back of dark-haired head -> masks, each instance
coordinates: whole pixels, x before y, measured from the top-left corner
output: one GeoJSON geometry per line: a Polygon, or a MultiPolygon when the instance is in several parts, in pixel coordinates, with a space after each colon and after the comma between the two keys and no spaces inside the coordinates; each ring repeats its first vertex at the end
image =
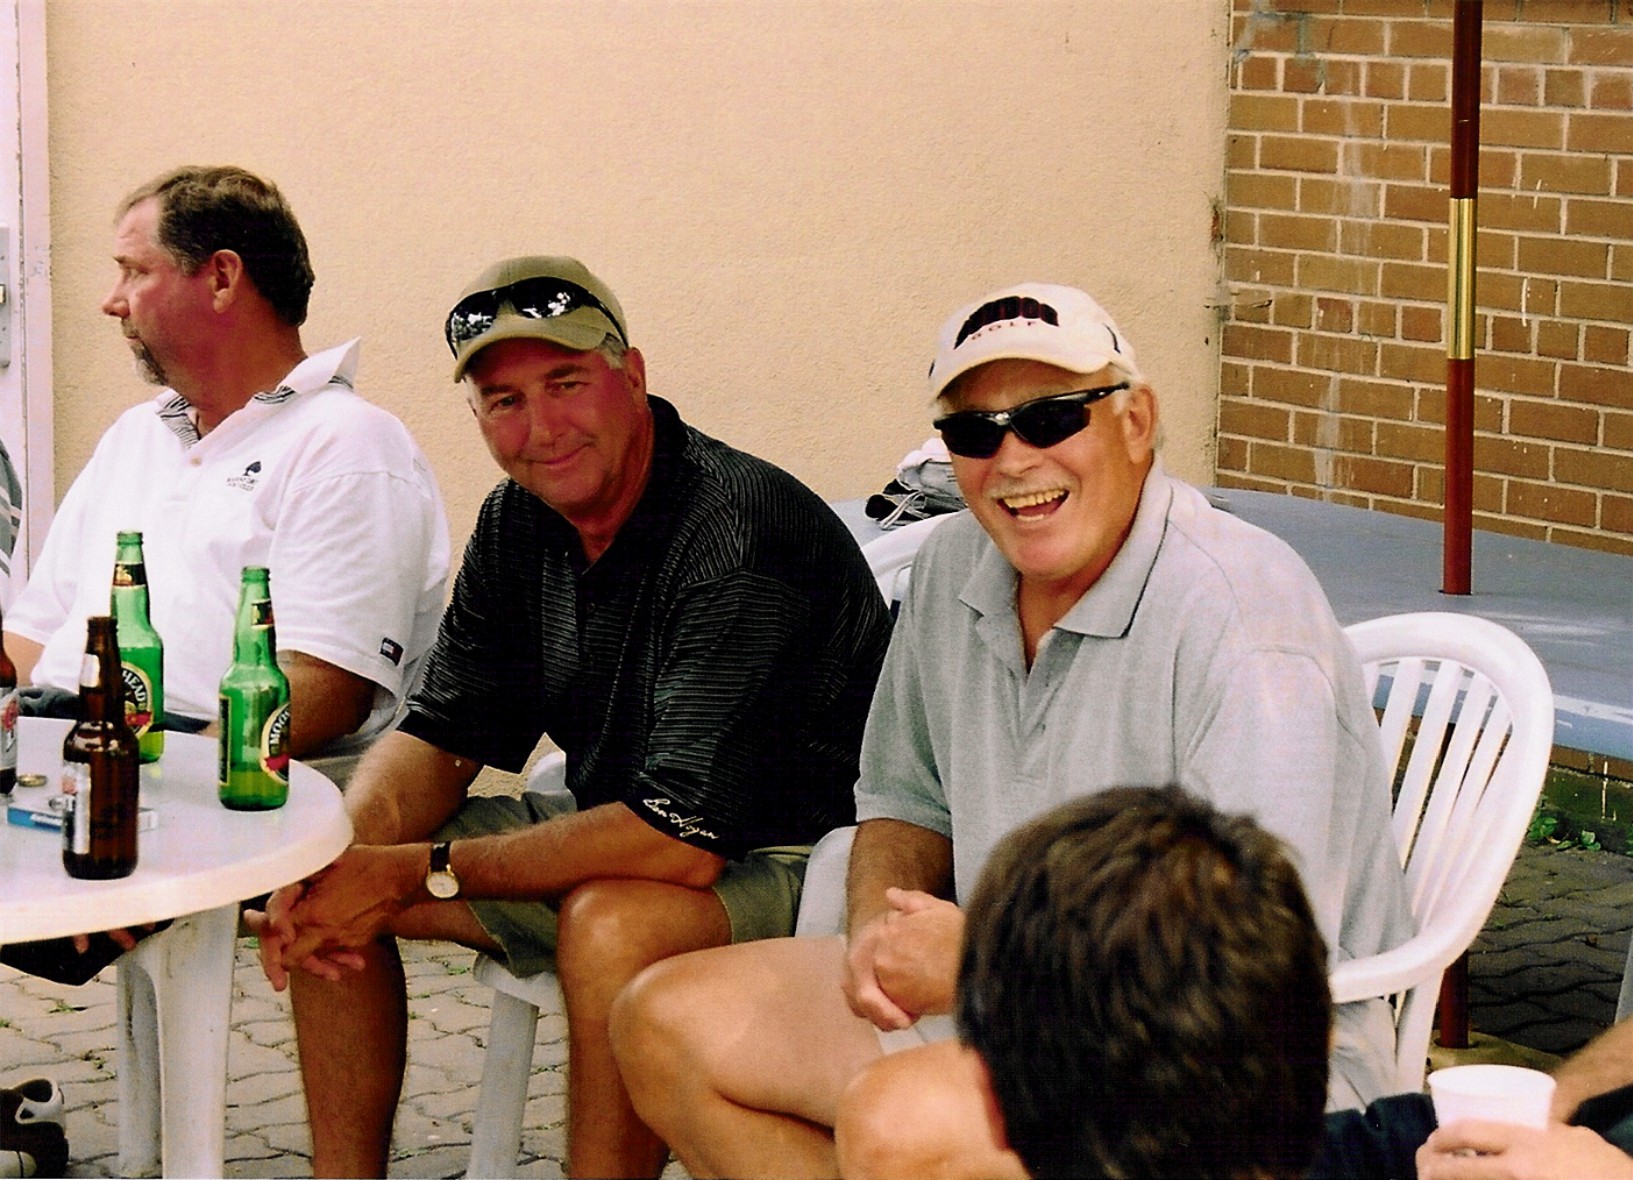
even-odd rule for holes
{"type": "Polygon", "coordinates": [[[135,189],[119,206],[119,217],[149,198],[158,201],[157,244],[169,252],[185,274],[193,274],[218,250],[231,250],[241,258],[250,280],[284,322],[297,327],[305,321],[314,276],[305,238],[288,204],[276,186],[236,166],[182,167],[135,189]]]}
{"type": "Polygon", "coordinates": [[[1282,844],[1246,816],[1227,816],[1177,788],[1123,788],[1075,800],[1012,832],[995,850],[969,904],[956,1010],[962,1038],[986,1063],[1011,1146],[1035,1177],[1228,1179],[1301,1176],[1322,1133],[1331,1017],[1326,950],[1295,868],[1282,844]]]}

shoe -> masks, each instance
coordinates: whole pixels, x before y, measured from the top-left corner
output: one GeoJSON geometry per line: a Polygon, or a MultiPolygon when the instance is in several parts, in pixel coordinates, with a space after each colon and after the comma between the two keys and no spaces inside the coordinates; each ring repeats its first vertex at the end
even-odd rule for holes
{"type": "Polygon", "coordinates": [[[63,1123],[63,1098],[55,1082],[46,1078],[33,1078],[13,1087],[0,1089],[0,1177],[63,1176],[68,1160],[68,1146],[63,1123]]]}
{"type": "MultiPolygon", "coordinates": [[[[82,986],[125,953],[125,948],[104,931],[90,934],[88,949],[83,952],[76,951],[72,937],[66,936],[38,941],[8,944],[0,948],[0,963],[22,972],[71,986],[82,986]]],[[[167,919],[149,926],[133,928],[128,932],[138,941],[170,926],[173,920],[167,919]]]]}

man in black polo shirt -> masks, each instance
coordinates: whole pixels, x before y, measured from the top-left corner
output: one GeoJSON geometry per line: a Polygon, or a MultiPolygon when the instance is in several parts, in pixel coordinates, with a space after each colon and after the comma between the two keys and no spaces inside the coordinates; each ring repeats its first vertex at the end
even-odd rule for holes
{"type": "Polygon", "coordinates": [[[489,450],[509,477],[486,498],[420,686],[399,731],[381,740],[359,768],[347,794],[356,843],[319,877],[275,894],[261,927],[263,964],[276,988],[291,982],[317,1175],[383,1175],[402,1075],[406,1020],[397,937],[450,939],[500,956],[519,974],[554,969],[563,987],[569,1024],[568,1169],[573,1175],[654,1175],[666,1150],[632,1112],[607,1045],[607,1009],[622,986],[652,962],[686,951],[791,932],[808,845],[829,828],[851,822],[860,736],[889,633],[885,605],[846,527],[794,477],[686,427],[670,404],[647,394],[643,356],[629,345],[625,318],[612,292],[574,259],[530,257],[496,263],[468,288],[447,319],[446,336],[489,450]],[[565,749],[577,812],[552,818],[526,800],[466,796],[481,765],[519,770],[543,734],[565,749]]]}

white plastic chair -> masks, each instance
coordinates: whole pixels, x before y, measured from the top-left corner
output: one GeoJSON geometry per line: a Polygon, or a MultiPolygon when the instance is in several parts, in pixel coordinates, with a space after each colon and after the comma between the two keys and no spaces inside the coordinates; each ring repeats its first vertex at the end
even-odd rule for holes
{"type": "Polygon", "coordinates": [[[911,564],[919,547],[930,533],[954,514],[936,515],[890,530],[862,545],[862,551],[886,601],[892,603],[899,601],[905,591],[911,564]]]}
{"type": "Polygon", "coordinates": [[[833,830],[824,835],[813,848],[807,866],[795,931],[797,937],[819,937],[844,932],[846,925],[846,879],[851,848],[857,828],[853,825],[833,830]]]}
{"type": "MultiPolygon", "coordinates": [[[[560,1007],[561,995],[558,979],[549,971],[521,979],[491,957],[479,955],[473,970],[475,979],[495,990],[478,1100],[474,1116],[468,1177],[509,1176],[516,1168],[539,1010],[560,1007]]],[[[907,573],[917,549],[927,535],[951,514],[943,514],[891,530],[861,547],[886,601],[895,601],[905,589],[907,573]]],[[[843,884],[852,827],[826,835],[814,849],[806,880],[824,882],[837,873],[838,890],[820,884],[817,891],[826,908],[820,918],[815,910],[808,921],[803,901],[796,933],[827,933],[842,928],[843,884]]],[[[529,775],[525,790],[572,799],[565,786],[565,755],[555,753],[540,759],[529,775]]]]}
{"type": "Polygon", "coordinates": [[[1392,1001],[1396,1029],[1395,1092],[1417,1091],[1423,1086],[1431,1027],[1442,973],[1469,947],[1487,919],[1517,853],[1544,782],[1554,731],[1553,695],[1543,664],[1520,638],[1496,623],[1465,614],[1426,612],[1383,617],[1345,628],[1356,648],[1375,702],[1383,700],[1380,727],[1387,761],[1400,778],[1391,827],[1405,872],[1409,901],[1420,932],[1398,948],[1338,964],[1330,979],[1335,1003],[1385,996],[1392,1001]],[[1399,765],[1414,718],[1417,725],[1403,773],[1399,765]]]}
{"type": "MultiPolygon", "coordinates": [[[[556,975],[549,971],[518,978],[501,963],[484,954],[478,954],[473,971],[475,980],[495,989],[478,1100],[473,1117],[472,1146],[467,1176],[488,1178],[514,1175],[516,1169],[540,1009],[560,1009],[561,991],[556,975]]],[[[556,751],[539,759],[529,774],[524,789],[551,797],[565,810],[571,810],[572,797],[566,786],[566,757],[556,751]]]]}

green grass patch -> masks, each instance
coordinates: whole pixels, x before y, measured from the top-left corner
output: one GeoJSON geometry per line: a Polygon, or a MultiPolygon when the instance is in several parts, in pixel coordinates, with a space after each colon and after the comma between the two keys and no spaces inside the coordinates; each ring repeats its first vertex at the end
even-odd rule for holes
{"type": "Polygon", "coordinates": [[[1633,784],[1623,780],[1584,772],[1556,765],[1551,767],[1527,834],[1527,841],[1563,847],[1601,849],[1624,855],[1633,854],[1633,784]]]}

